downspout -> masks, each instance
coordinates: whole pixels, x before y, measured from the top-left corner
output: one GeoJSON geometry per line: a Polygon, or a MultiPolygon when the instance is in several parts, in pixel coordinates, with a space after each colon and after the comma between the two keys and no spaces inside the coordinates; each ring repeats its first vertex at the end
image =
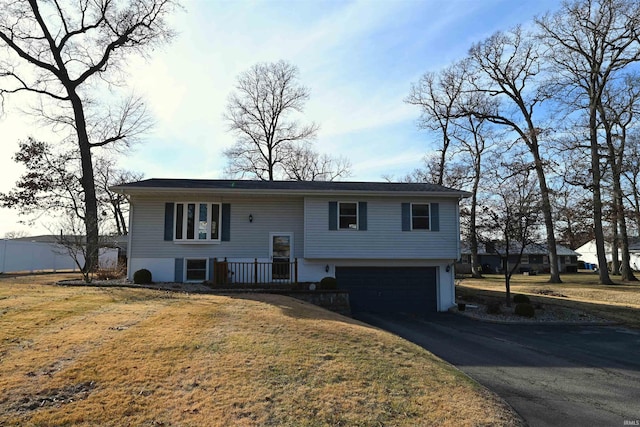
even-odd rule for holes
{"type": "Polygon", "coordinates": [[[133,233],[131,225],[133,224],[132,219],[133,221],[133,213],[134,207],[130,199],[129,202],[129,219],[128,217],[129,222],[128,226],[127,243],[127,276],[128,280],[133,280],[130,265],[131,261],[132,241],[132,235],[133,233]]]}

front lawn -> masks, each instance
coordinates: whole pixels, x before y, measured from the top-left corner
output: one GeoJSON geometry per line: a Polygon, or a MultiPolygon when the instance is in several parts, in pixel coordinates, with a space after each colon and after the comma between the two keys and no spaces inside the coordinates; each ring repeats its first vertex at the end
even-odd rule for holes
{"type": "Polygon", "coordinates": [[[446,363],[421,348],[398,337],[353,320],[291,298],[274,295],[213,296],[111,287],[63,287],[44,284],[62,276],[0,277],[0,425],[87,425],[195,426],[210,425],[247,426],[316,426],[521,425],[521,420],[501,400],[446,363]]]}

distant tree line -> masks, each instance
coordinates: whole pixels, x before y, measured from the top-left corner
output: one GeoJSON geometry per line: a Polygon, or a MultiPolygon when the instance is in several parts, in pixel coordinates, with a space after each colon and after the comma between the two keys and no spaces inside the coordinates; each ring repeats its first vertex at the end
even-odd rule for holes
{"type": "Polygon", "coordinates": [[[530,24],[498,32],[471,46],[466,56],[441,70],[426,73],[412,87],[406,101],[421,108],[419,126],[437,135],[437,153],[426,157],[424,166],[407,175],[403,180],[428,181],[467,189],[474,195],[463,204],[466,237],[470,243],[473,275],[482,275],[477,256],[479,244],[492,239],[515,240],[522,246],[540,234],[549,246],[550,282],[561,282],[556,244],[560,243],[575,248],[592,239],[596,242],[601,284],[612,284],[605,255],[605,242],[613,242],[612,274],[621,274],[622,280],[635,280],[629,261],[629,237],[638,235],[640,228],[640,72],[640,2],[633,0],[575,0],[563,3],[558,11],[535,18],[530,24]],[[528,191],[532,178],[536,184],[535,191],[528,191]],[[509,211],[509,219],[498,213],[509,211]]]}

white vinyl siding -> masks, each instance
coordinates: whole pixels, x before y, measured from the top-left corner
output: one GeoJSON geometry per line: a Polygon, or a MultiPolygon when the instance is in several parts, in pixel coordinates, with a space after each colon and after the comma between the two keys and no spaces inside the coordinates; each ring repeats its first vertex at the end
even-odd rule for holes
{"type": "Polygon", "coordinates": [[[190,196],[181,200],[175,196],[143,196],[132,197],[132,212],[130,254],[131,259],[176,258],[191,259],[218,258],[269,259],[269,232],[290,232],[294,235],[292,258],[329,259],[433,260],[458,258],[457,198],[365,197],[359,196],[349,199],[367,203],[367,232],[333,232],[328,230],[330,201],[335,201],[337,197],[246,197],[232,196],[219,197],[203,194],[190,196]],[[165,203],[187,203],[195,200],[208,203],[230,204],[230,240],[217,243],[194,245],[186,245],[164,240],[165,203]],[[426,233],[408,233],[402,231],[402,203],[439,203],[439,231],[426,233]],[[248,221],[251,214],[254,221],[248,221]]]}
{"type": "Polygon", "coordinates": [[[336,233],[327,231],[329,210],[328,203],[336,198],[313,197],[309,196],[305,198],[305,216],[304,257],[312,259],[335,258],[375,259],[458,259],[458,228],[457,223],[458,199],[436,199],[421,197],[408,198],[388,197],[358,197],[359,201],[367,202],[367,233],[336,233]],[[407,233],[402,231],[402,202],[419,203],[439,203],[439,231],[427,233],[407,233]]]}
{"type": "Polygon", "coordinates": [[[211,203],[228,203],[230,207],[230,241],[214,242],[195,245],[177,244],[173,241],[164,241],[163,234],[166,202],[182,203],[196,199],[190,196],[188,200],[179,200],[175,195],[162,197],[133,197],[132,202],[134,207],[132,217],[130,256],[136,258],[250,258],[269,258],[269,232],[294,232],[294,251],[293,257],[302,258],[303,238],[303,198],[253,197],[217,197],[202,195],[195,200],[211,203]],[[253,221],[249,222],[249,215],[253,215],[253,221]]]}

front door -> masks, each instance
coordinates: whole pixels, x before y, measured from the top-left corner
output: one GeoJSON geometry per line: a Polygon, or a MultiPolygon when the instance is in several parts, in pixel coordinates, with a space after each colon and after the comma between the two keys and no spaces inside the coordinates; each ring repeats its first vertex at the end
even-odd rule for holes
{"type": "Polygon", "coordinates": [[[270,233],[270,247],[272,266],[272,280],[290,280],[291,276],[291,257],[293,242],[293,233],[270,233]]]}

